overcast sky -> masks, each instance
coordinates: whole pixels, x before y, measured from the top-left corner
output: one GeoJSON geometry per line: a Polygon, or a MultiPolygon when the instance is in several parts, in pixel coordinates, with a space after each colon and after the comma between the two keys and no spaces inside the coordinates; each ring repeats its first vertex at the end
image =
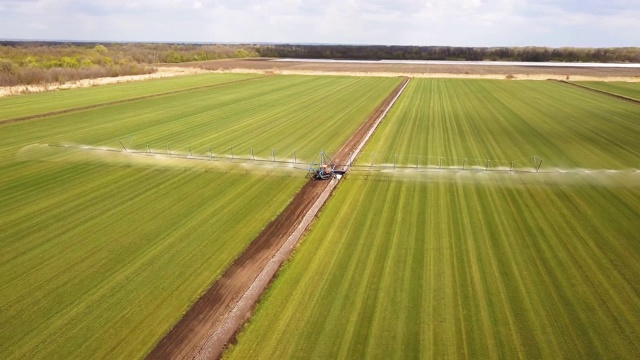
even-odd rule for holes
{"type": "Polygon", "coordinates": [[[85,0],[0,0],[0,39],[29,39],[111,41],[226,42],[327,43],[350,44],[485,46],[552,46],[603,47],[640,46],[640,0],[85,0]]]}

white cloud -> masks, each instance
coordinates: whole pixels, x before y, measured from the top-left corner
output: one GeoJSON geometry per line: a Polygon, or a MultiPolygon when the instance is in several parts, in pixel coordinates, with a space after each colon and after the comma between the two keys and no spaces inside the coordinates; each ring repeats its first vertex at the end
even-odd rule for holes
{"type": "Polygon", "coordinates": [[[562,46],[640,46],[640,32],[637,25],[640,12],[635,0],[362,0],[97,0],[89,2],[80,0],[0,0],[1,21],[0,32],[4,38],[155,41],[244,42],[291,42],[486,46],[533,45],[562,46]]]}

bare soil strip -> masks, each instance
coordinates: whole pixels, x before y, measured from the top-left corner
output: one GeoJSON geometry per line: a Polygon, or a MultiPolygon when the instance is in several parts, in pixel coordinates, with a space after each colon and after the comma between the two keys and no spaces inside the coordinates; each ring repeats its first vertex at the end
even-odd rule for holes
{"type": "Polygon", "coordinates": [[[636,103],[636,104],[640,104],[640,100],[619,94],[614,93],[594,88],[580,84],[575,83],[561,80],[559,81],[563,83],[574,86],[588,90],[604,94],[625,100],[636,103]]]}
{"type": "Polygon", "coordinates": [[[293,62],[271,61],[267,59],[229,59],[178,64],[175,66],[194,67],[225,73],[253,73],[315,75],[366,76],[406,76],[416,78],[464,78],[526,80],[545,80],[549,79],[560,80],[583,81],[593,80],[598,81],[640,81],[640,68],[569,67],[541,67],[521,65],[487,66],[468,64],[416,64],[366,63],[341,63],[293,62]]]}
{"type": "Polygon", "coordinates": [[[0,120],[0,125],[8,123],[12,123],[36,119],[86,110],[109,106],[143,100],[161,97],[205,89],[218,87],[241,82],[252,81],[265,78],[265,76],[260,77],[254,77],[246,79],[237,80],[224,83],[220,83],[209,85],[196,86],[191,88],[166,92],[143,96],[134,97],[115,101],[100,103],[84,106],[71,108],[62,110],[43,113],[20,117],[2,120],[0,120]]]}
{"type": "Polygon", "coordinates": [[[223,323],[209,339],[204,344],[195,358],[201,360],[219,358],[224,350],[226,345],[232,338],[244,323],[248,320],[257,301],[270,283],[282,264],[288,259],[306,230],[330,196],[338,183],[338,179],[332,179],[313,205],[305,215],[301,222],[274,256],[260,273],[243,296],[231,311],[223,323]]]}
{"type": "Polygon", "coordinates": [[[406,79],[401,86],[402,86],[395,96],[391,101],[388,107],[385,108],[384,112],[377,117],[376,121],[372,124],[364,137],[354,150],[350,153],[347,166],[350,170],[351,165],[355,160],[369,139],[373,134],[378,127],[380,123],[388,113],[392,106],[397,100],[404,91],[408,85],[411,79],[406,79]]]}
{"type": "MultiPolygon", "coordinates": [[[[230,266],[226,271],[195,303],[183,317],[157,345],[146,359],[168,359],[217,358],[221,356],[226,345],[249,317],[253,308],[264,290],[282,264],[288,257],[299,239],[338,183],[334,181],[317,181],[309,180],[280,215],[266,227],[248,247],[230,266]]],[[[334,157],[336,163],[346,164],[359,146],[371,135],[370,129],[375,126],[388,110],[408,82],[407,78],[382,102],[370,116],[343,145],[334,157]]]]}

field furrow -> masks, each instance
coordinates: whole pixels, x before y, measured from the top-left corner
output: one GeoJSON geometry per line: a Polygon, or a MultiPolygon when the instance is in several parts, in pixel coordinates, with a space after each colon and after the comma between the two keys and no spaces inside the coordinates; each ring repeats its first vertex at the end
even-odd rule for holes
{"type": "Polygon", "coordinates": [[[208,75],[183,82],[174,79],[127,86],[69,90],[63,100],[54,93],[8,98],[0,113],[0,118],[17,116],[17,109],[41,102],[33,111],[42,112],[167,91],[180,88],[191,90],[164,96],[115,104],[30,121],[0,125],[0,324],[0,358],[139,358],[145,356],[270,221],[283,210],[306,181],[304,172],[235,168],[205,166],[191,160],[174,161],[160,156],[146,157],[111,152],[50,147],[43,144],[79,144],[117,148],[121,139],[129,147],[164,149],[168,144],[173,152],[204,152],[207,146],[250,146],[283,149],[312,149],[306,157],[314,157],[318,151],[335,149],[357,128],[401,80],[345,77],[272,77],[194,89],[194,85],[221,84],[237,77],[208,75]]]}
{"type": "Polygon", "coordinates": [[[640,116],[634,103],[553,82],[521,82],[466,80],[413,80],[375,134],[353,172],[346,177],[307,236],[262,301],[253,319],[226,354],[227,359],[246,358],[583,358],[631,358],[640,351],[635,336],[640,330],[640,241],[636,216],[640,211],[639,160],[640,116]],[[493,167],[506,165],[498,160],[523,159],[534,154],[542,157],[547,168],[542,174],[482,171],[489,158],[493,167]],[[454,167],[455,171],[425,171],[421,169],[390,169],[392,164],[407,167],[454,167]],[[628,171],[551,171],[547,169],[624,169],[628,171]],[[463,161],[477,171],[462,171],[463,161]]]}
{"type": "Polygon", "coordinates": [[[60,111],[67,111],[78,108],[126,100],[136,98],[189,90],[195,88],[214,86],[233,82],[259,78],[259,75],[249,74],[210,74],[206,75],[185,76],[168,79],[163,79],[108,85],[91,88],[82,88],[70,90],[63,90],[33,94],[26,96],[14,96],[0,98],[0,106],[3,110],[0,114],[0,121],[15,118],[34,116],[39,114],[60,111]]]}
{"type": "Polygon", "coordinates": [[[375,175],[368,180],[352,179],[344,183],[262,302],[254,318],[228,354],[227,358],[281,358],[494,357],[517,358],[546,357],[628,357],[640,350],[633,338],[640,322],[639,266],[631,260],[640,256],[637,235],[626,232],[636,224],[628,215],[640,207],[640,186],[594,186],[587,183],[556,187],[541,183],[534,186],[521,186],[518,182],[469,184],[431,183],[420,180],[385,181],[375,175]],[[588,199],[607,197],[606,206],[588,199]]]}
{"type": "MultiPolygon", "coordinates": [[[[352,173],[348,173],[268,292],[226,358],[634,358],[640,351],[636,337],[640,330],[640,245],[637,216],[640,211],[640,111],[634,102],[555,82],[428,79],[413,79],[369,142],[352,173]],[[544,160],[540,174],[486,171],[482,169],[532,169],[535,154],[544,160]],[[448,168],[456,171],[423,171],[426,166],[448,168]]],[[[244,257],[237,258],[274,218],[284,210],[305,182],[304,171],[260,163],[214,161],[215,157],[312,162],[320,151],[335,152],[399,83],[400,78],[226,75],[197,76],[0,99],[0,119],[75,109],[68,113],[0,126],[0,358],[139,358],[146,355],[232,262],[243,269],[244,257]],[[211,161],[168,158],[159,153],[211,156],[211,161]],[[119,152],[122,144],[134,152],[154,151],[156,155],[119,152]]],[[[606,84],[593,86],[633,97],[634,84],[606,84]]],[[[266,263],[262,239],[253,244],[266,263]]]]}
{"type": "MultiPolygon", "coordinates": [[[[87,358],[99,353],[143,355],[154,343],[222,271],[274,215],[283,208],[305,179],[297,177],[265,179],[261,176],[113,168],[91,166],[87,173],[74,179],[82,182],[56,195],[38,191],[2,212],[2,228],[11,229],[0,237],[3,259],[1,268],[2,321],[10,331],[2,331],[5,357],[48,357],[53,354],[87,358]],[[11,217],[22,219],[16,223],[7,222],[11,217]],[[113,343],[114,338],[128,340],[113,343]],[[262,193],[279,195],[266,197],[262,193]]],[[[75,167],[50,170],[43,179],[78,171],[75,167]]]]}
{"type": "Polygon", "coordinates": [[[640,167],[640,151],[636,143],[640,135],[640,113],[636,104],[552,82],[512,82],[481,80],[417,79],[410,84],[401,102],[391,112],[358,161],[358,165],[383,165],[447,167],[470,167],[485,168],[489,159],[491,168],[532,168],[532,156],[536,155],[544,159],[544,167],[548,169],[559,168],[625,169],[640,167]]]}
{"type": "Polygon", "coordinates": [[[635,99],[640,101],[640,83],[636,82],[594,82],[576,82],[577,84],[585,86],[610,93],[624,96],[635,99]]]}
{"type": "Polygon", "coordinates": [[[256,157],[270,158],[272,147],[278,151],[277,155],[297,149],[297,155],[302,161],[311,162],[321,150],[333,151],[342,144],[400,79],[376,79],[340,77],[273,77],[250,83],[236,83],[214,88],[198,90],[161,99],[150,99],[52,117],[38,122],[37,126],[14,124],[3,127],[6,145],[10,147],[33,143],[69,143],[120,148],[119,139],[129,146],[129,138],[133,137],[131,148],[146,152],[147,144],[152,151],[179,153],[187,154],[189,148],[196,154],[206,154],[210,145],[213,153],[228,156],[231,152],[248,157],[253,146],[256,157]]]}

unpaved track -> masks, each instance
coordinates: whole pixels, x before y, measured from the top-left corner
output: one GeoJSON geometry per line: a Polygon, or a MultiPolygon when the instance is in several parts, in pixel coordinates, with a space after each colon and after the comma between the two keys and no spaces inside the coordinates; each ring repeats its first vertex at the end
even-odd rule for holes
{"type": "MultiPolygon", "coordinates": [[[[314,205],[319,210],[317,203],[326,190],[331,191],[335,182],[309,180],[302,188],[283,212],[262,231],[259,235],[192,307],[172,329],[157,345],[146,359],[191,359],[196,357],[209,358],[217,358],[221,356],[227,343],[249,317],[262,292],[249,290],[256,287],[264,290],[273,276],[260,276],[268,265],[273,266],[272,260],[302,222],[314,205]],[[243,303],[250,302],[249,306],[239,314],[237,305],[241,299],[243,303]],[[229,336],[218,336],[222,332],[230,334],[229,336]]],[[[341,164],[346,164],[350,156],[367,137],[370,130],[377,122],[407,83],[408,78],[383,101],[369,117],[343,145],[334,156],[334,161],[341,164]]],[[[295,246],[289,246],[287,256],[295,246]]],[[[286,258],[277,263],[277,269],[286,258]]]]}
{"type": "Polygon", "coordinates": [[[640,68],[562,67],[546,67],[515,65],[487,66],[468,64],[402,64],[380,63],[338,63],[304,62],[270,61],[270,59],[259,58],[257,59],[230,59],[184,63],[175,66],[196,67],[219,72],[289,74],[311,75],[374,76],[407,76],[417,78],[465,78],[498,79],[543,80],[551,79],[566,80],[569,75],[570,81],[640,81],[640,68]]]}

